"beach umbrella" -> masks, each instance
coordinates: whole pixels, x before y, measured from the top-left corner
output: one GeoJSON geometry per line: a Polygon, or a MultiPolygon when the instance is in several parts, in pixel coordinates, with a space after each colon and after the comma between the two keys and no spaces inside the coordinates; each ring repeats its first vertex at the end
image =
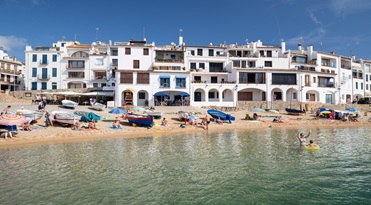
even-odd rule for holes
{"type": "Polygon", "coordinates": [[[114,114],[126,114],[127,112],[127,111],[120,108],[115,108],[111,110],[110,109],[109,113],[114,114]]]}
{"type": "Polygon", "coordinates": [[[138,111],[146,111],[146,109],[141,107],[135,107],[131,110],[138,111]]]}
{"type": "Polygon", "coordinates": [[[8,114],[0,116],[0,125],[7,125],[5,126],[12,125],[19,125],[24,123],[28,121],[25,116],[19,115],[11,114],[8,114]]]}
{"type": "Polygon", "coordinates": [[[322,111],[321,114],[330,114],[332,112],[328,110],[324,110],[326,111],[322,111]]]}
{"type": "Polygon", "coordinates": [[[166,94],[167,93],[161,92],[159,92],[153,95],[156,97],[161,97],[170,96],[166,94]]]}

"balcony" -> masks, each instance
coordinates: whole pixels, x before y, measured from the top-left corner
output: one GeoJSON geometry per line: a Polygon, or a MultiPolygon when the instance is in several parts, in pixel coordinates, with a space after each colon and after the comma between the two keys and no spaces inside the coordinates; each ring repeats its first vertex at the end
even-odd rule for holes
{"type": "Polygon", "coordinates": [[[155,62],[171,63],[182,63],[185,61],[182,59],[177,59],[179,60],[171,59],[164,59],[159,57],[155,57],[155,62]]]}
{"type": "Polygon", "coordinates": [[[108,78],[105,76],[93,76],[92,79],[95,80],[105,80],[108,78]]]}
{"type": "Polygon", "coordinates": [[[83,70],[86,68],[84,67],[72,67],[66,66],[66,69],[69,70],[83,70]]]}
{"type": "Polygon", "coordinates": [[[48,65],[48,63],[49,65],[48,60],[43,60],[39,61],[39,64],[42,65],[48,65]]]}
{"type": "Polygon", "coordinates": [[[37,79],[38,77],[38,80],[44,81],[48,81],[50,79],[50,75],[47,76],[43,75],[38,75],[37,79]]]}
{"type": "Polygon", "coordinates": [[[181,70],[185,71],[185,67],[177,66],[154,66],[152,67],[153,71],[161,70],[165,70],[167,71],[171,70],[176,71],[181,71],[181,70]]]}

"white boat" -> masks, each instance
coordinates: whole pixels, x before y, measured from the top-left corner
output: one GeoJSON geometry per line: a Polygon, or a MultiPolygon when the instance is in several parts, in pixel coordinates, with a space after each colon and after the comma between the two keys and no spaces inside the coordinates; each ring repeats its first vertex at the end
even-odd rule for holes
{"type": "Polygon", "coordinates": [[[58,110],[57,111],[53,111],[51,112],[52,116],[51,116],[53,120],[63,125],[73,125],[77,122],[80,121],[81,117],[81,116],[75,114],[70,112],[58,110]]]}
{"type": "Polygon", "coordinates": [[[62,100],[62,104],[65,108],[66,107],[74,109],[74,108],[79,104],[75,102],[70,100],[62,100]]]}
{"type": "Polygon", "coordinates": [[[21,110],[16,110],[16,114],[18,115],[22,115],[22,116],[26,117],[26,118],[30,123],[33,120],[39,120],[43,117],[44,113],[44,112],[37,111],[25,109],[19,109],[21,110]]]}
{"type": "Polygon", "coordinates": [[[100,111],[103,111],[106,106],[103,104],[95,102],[96,103],[91,103],[91,105],[92,109],[100,111]]]}
{"type": "Polygon", "coordinates": [[[147,111],[144,113],[150,116],[152,116],[156,119],[161,119],[161,118],[163,114],[161,111],[147,111]]]}

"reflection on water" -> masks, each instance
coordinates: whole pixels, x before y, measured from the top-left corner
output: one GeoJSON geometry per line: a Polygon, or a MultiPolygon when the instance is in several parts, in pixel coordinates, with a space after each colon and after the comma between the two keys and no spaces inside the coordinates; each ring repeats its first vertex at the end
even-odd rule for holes
{"type": "Polygon", "coordinates": [[[170,137],[157,136],[148,138],[128,139],[109,139],[102,141],[51,145],[6,149],[0,149],[0,179],[2,186],[0,190],[0,204],[148,204],[176,204],[180,203],[207,204],[245,204],[249,203],[268,204],[286,203],[305,204],[319,203],[324,204],[368,204],[370,200],[371,141],[369,135],[371,128],[313,129],[311,136],[322,148],[317,151],[308,151],[299,146],[296,136],[298,130],[284,129],[264,129],[251,132],[239,132],[235,131],[207,134],[203,133],[170,137]]]}

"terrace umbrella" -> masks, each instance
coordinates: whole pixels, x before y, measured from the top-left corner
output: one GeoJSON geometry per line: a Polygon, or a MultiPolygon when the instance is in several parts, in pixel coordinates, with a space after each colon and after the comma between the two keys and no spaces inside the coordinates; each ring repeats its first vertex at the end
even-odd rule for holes
{"type": "Polygon", "coordinates": [[[25,116],[19,115],[11,114],[8,114],[0,116],[0,125],[7,125],[5,126],[14,125],[19,125],[24,123],[28,121],[25,116]]]}

